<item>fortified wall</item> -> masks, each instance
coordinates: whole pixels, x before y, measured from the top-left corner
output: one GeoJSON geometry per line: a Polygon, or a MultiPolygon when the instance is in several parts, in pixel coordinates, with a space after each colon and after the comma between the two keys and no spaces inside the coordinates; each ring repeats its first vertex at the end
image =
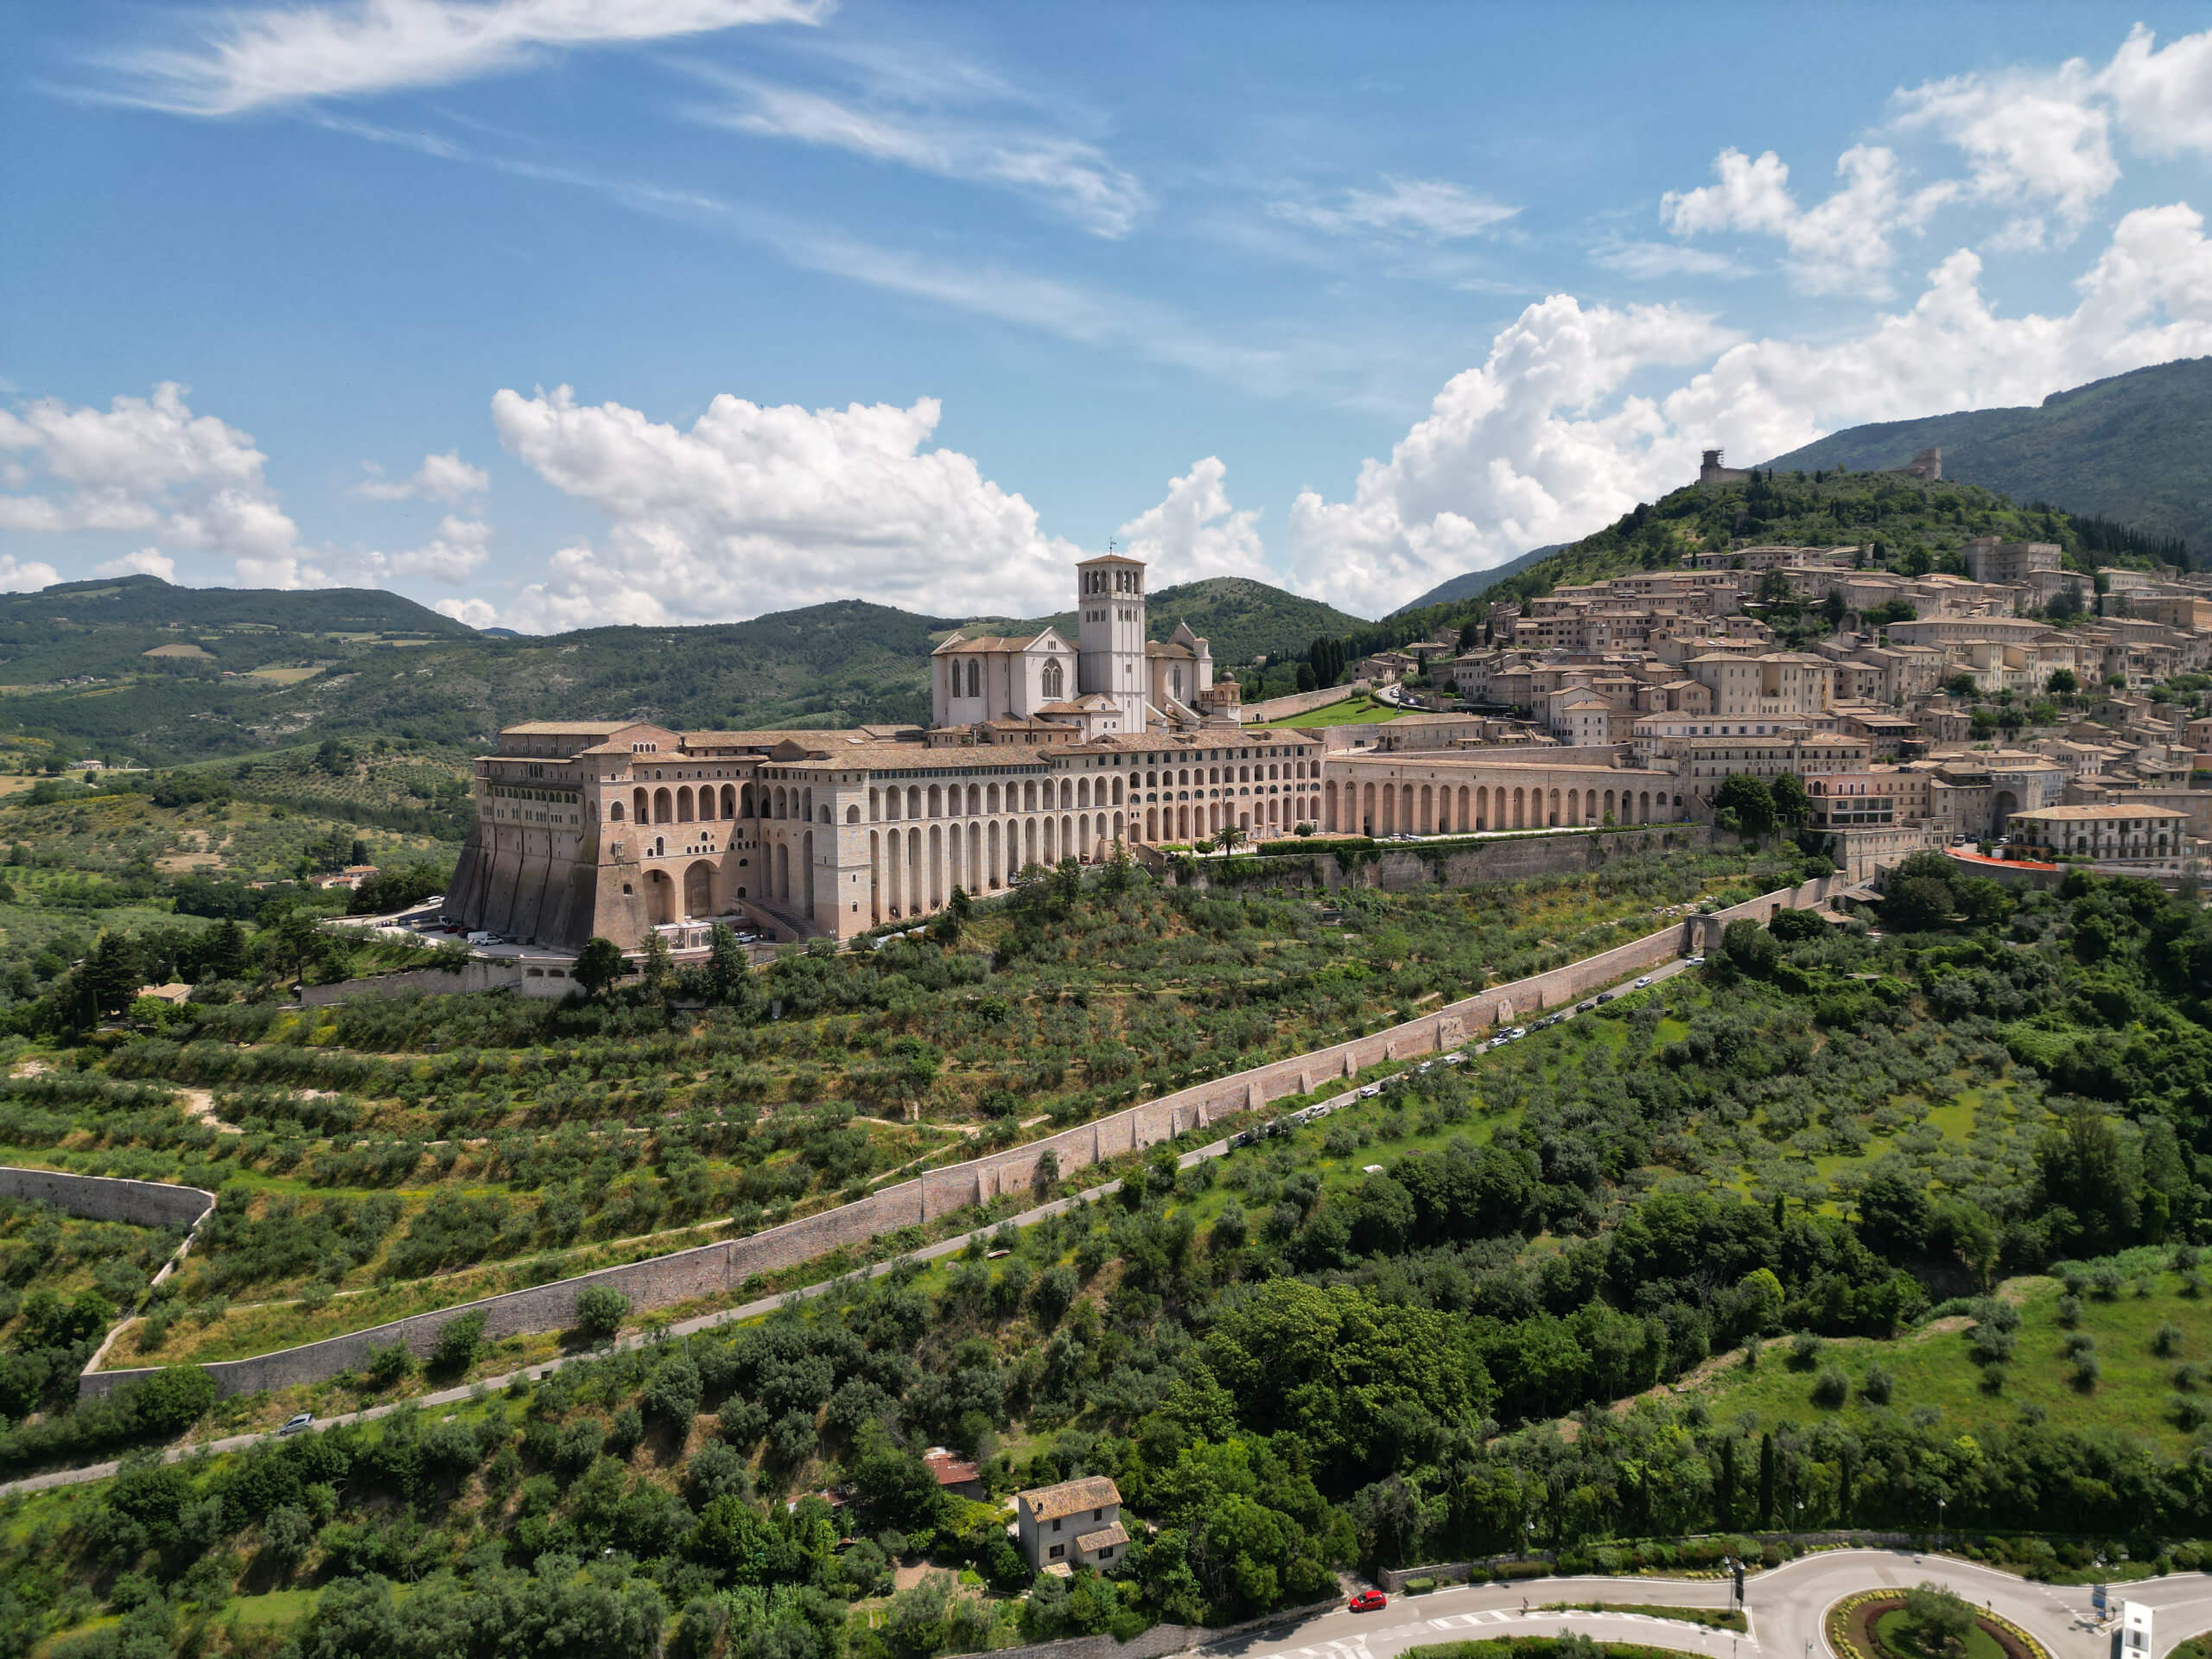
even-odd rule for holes
{"type": "MultiPolygon", "coordinates": [[[[615,1288],[642,1311],[739,1289],[750,1276],[791,1267],[841,1248],[858,1249],[887,1234],[1004,1197],[1039,1195],[1051,1184],[1042,1166],[1049,1154],[1054,1180],[1100,1161],[1142,1149],[1371,1066],[1459,1046],[1484,1028],[1516,1022],[1673,959],[1698,938],[1697,926],[1788,907],[1815,907],[1844,884],[1833,876],[1763,897],[1711,918],[1697,918],[1549,971],[1488,989],[1388,1029],[1185,1089],[1044,1139],[924,1174],[849,1204],[751,1235],[442,1309],[298,1347],[205,1366],[225,1396],[317,1382],[365,1365],[372,1351],[399,1341],[419,1357],[431,1354],[443,1325],[474,1311],[485,1313],[486,1339],[569,1328],[579,1291],[595,1285],[615,1288]]],[[[79,1381],[79,1398],[103,1395],[152,1373],[143,1370],[86,1372],[79,1381]]]]}

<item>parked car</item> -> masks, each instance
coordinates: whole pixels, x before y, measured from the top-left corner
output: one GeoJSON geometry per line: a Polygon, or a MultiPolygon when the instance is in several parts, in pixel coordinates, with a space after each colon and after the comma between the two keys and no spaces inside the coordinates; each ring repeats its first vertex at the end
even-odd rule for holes
{"type": "Polygon", "coordinates": [[[486,931],[480,930],[468,932],[465,938],[465,943],[473,946],[479,946],[499,943],[498,936],[486,931]]]}
{"type": "Polygon", "coordinates": [[[1686,959],[1688,965],[1696,966],[1704,964],[1707,959],[1703,954],[1690,956],[1686,959]]]}
{"type": "Polygon", "coordinates": [[[1641,976],[1635,982],[1634,988],[1642,988],[1649,986],[1652,982],[1650,976],[1641,976]]]}
{"type": "Polygon", "coordinates": [[[302,1412],[288,1419],[280,1427],[278,1433],[288,1435],[302,1432],[315,1422],[314,1413],[302,1412]]]}
{"type": "Polygon", "coordinates": [[[1388,1604],[1387,1598],[1380,1590],[1368,1589],[1352,1596],[1348,1604],[1349,1611],[1362,1612],[1382,1610],[1388,1604]]]}

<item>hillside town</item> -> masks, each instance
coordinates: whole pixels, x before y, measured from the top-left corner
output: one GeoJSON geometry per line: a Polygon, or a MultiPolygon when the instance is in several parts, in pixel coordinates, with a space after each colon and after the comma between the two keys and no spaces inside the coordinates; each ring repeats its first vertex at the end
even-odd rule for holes
{"type": "Polygon", "coordinates": [[[1981,537],[1963,546],[1967,575],[1903,575],[1870,567],[1867,546],[1758,546],[1691,555],[1680,568],[1556,588],[1525,604],[1493,607],[1480,641],[1463,651],[1456,635],[1367,658],[1357,673],[1385,688],[1424,678],[1481,715],[1437,712],[1326,734],[1349,750],[1554,747],[1611,751],[1618,764],[1679,778],[1691,813],[1709,817],[1719,786],[1731,775],[1799,777],[1811,802],[1808,828],[1830,836],[1836,862],[1859,875],[1920,849],[1968,841],[2121,862],[2139,873],[2177,873],[2212,832],[2212,717],[2192,716],[2187,680],[2212,668],[2212,575],[2101,568],[2090,574],[2063,568],[2057,545],[1981,537]],[[1815,637],[1789,647],[1775,614],[1815,620],[1815,637]]]}

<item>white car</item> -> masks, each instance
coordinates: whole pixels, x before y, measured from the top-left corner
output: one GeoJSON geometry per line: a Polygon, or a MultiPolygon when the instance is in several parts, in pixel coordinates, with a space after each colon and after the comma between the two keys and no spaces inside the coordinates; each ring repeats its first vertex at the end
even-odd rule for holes
{"type": "Polygon", "coordinates": [[[302,1412],[288,1419],[278,1430],[279,1434],[289,1435],[302,1432],[315,1422],[314,1413],[302,1412]]]}
{"type": "Polygon", "coordinates": [[[1640,988],[1647,987],[1652,982],[1651,977],[1648,976],[1643,976],[1636,980],[1633,988],[1640,988]]]}
{"type": "Polygon", "coordinates": [[[1702,965],[1707,960],[1703,954],[1691,956],[1686,959],[1687,963],[1693,966],[1702,965]]]}
{"type": "Polygon", "coordinates": [[[468,932],[465,937],[465,943],[473,946],[482,946],[499,942],[497,935],[486,931],[479,930],[468,932]]]}

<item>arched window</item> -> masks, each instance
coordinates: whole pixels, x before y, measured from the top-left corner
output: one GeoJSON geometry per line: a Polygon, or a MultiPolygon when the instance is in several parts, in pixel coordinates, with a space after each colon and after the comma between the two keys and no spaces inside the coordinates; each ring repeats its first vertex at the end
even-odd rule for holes
{"type": "Polygon", "coordinates": [[[972,658],[967,662],[967,696],[972,698],[981,696],[980,663],[972,658]]]}
{"type": "Polygon", "coordinates": [[[1042,674],[1042,689],[1044,696],[1049,700],[1058,700],[1064,694],[1064,676],[1061,663],[1056,658],[1046,661],[1042,674]]]}
{"type": "Polygon", "coordinates": [[[622,803],[618,800],[611,804],[609,809],[610,821],[619,823],[624,820],[624,810],[622,803]]]}

